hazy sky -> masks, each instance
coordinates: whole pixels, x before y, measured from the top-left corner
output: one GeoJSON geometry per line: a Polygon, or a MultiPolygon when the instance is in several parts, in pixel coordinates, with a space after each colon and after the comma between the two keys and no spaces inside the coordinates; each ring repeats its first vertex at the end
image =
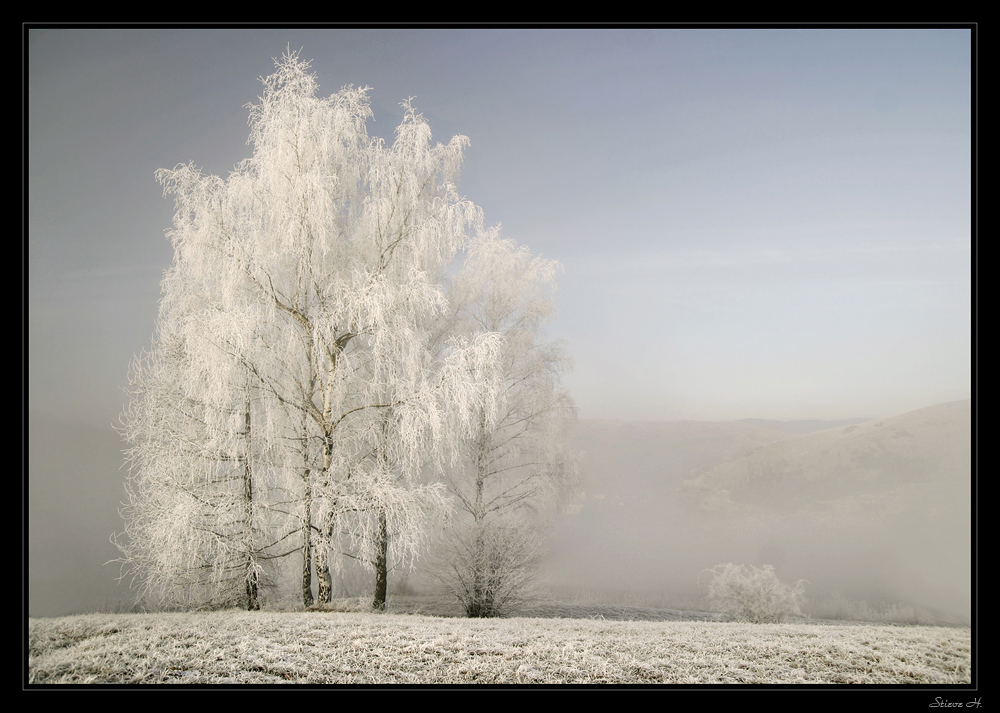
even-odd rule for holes
{"type": "Polygon", "coordinates": [[[471,138],[460,191],[483,208],[489,223],[503,222],[503,234],[564,265],[552,335],[564,339],[577,367],[566,379],[583,418],[653,419],[824,418],[888,415],[969,396],[971,345],[971,36],[968,30],[43,30],[28,32],[28,247],[29,407],[105,427],[120,415],[129,359],[151,341],[161,278],[173,255],[165,238],[174,208],[154,179],[154,170],[192,161],[207,172],[224,175],[249,154],[246,110],[287,45],[311,59],[324,95],[350,84],[372,87],[373,133],[390,140],[409,96],[441,142],[460,132],[471,138]]]}

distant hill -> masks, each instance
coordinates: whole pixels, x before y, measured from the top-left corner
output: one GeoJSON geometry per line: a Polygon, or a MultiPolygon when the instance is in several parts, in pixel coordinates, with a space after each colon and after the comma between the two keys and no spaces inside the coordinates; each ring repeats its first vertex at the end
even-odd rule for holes
{"type": "Polygon", "coordinates": [[[971,401],[965,400],[936,405],[889,418],[835,427],[773,443],[706,469],[684,484],[690,489],[703,491],[706,505],[743,504],[758,507],[787,507],[793,499],[805,507],[821,505],[833,498],[861,498],[903,489],[913,492],[914,487],[941,486],[950,491],[965,488],[967,493],[971,466],[971,401]]]}
{"type": "Polygon", "coordinates": [[[800,435],[833,428],[858,424],[871,419],[865,418],[851,418],[834,421],[814,420],[797,420],[787,421],[756,419],[742,419],[741,422],[747,423],[782,432],[796,435],[800,435]]]}
{"type": "Polygon", "coordinates": [[[673,422],[640,422],[593,420],[581,420],[574,424],[571,434],[571,445],[581,456],[581,475],[585,487],[596,493],[610,494],[634,488],[661,491],[680,483],[691,475],[692,470],[715,465],[792,436],[758,425],[740,421],[718,422],[677,421],[673,422]]]}
{"type": "Polygon", "coordinates": [[[726,561],[773,566],[781,579],[809,579],[808,595],[822,596],[837,591],[859,598],[895,597],[968,618],[971,593],[971,402],[965,399],[878,420],[771,422],[761,419],[724,422],[663,422],[581,421],[574,425],[572,445],[581,452],[581,499],[574,513],[563,516],[551,541],[554,575],[569,585],[653,591],[695,589],[702,570],[726,561]]]}
{"type": "Polygon", "coordinates": [[[670,422],[640,422],[581,419],[572,426],[571,447],[581,454],[580,467],[581,493],[572,514],[563,514],[550,540],[553,580],[566,586],[656,591],[671,590],[696,590],[699,570],[716,564],[727,555],[727,543],[706,535],[701,523],[706,517],[686,500],[680,486],[696,471],[711,468],[775,442],[794,437],[789,434],[741,421],[717,422],[680,421],[670,422]]]}
{"type": "Polygon", "coordinates": [[[571,432],[571,447],[581,454],[581,479],[591,495],[618,493],[638,489],[647,497],[654,493],[672,492],[675,486],[692,477],[693,473],[703,471],[771,445],[789,440],[797,435],[861,423],[865,419],[848,419],[840,421],[770,421],[762,419],[746,419],[737,421],[682,421],[658,422],[603,420],[581,420],[575,423],[571,432]]]}
{"type": "Polygon", "coordinates": [[[821,431],[773,443],[703,470],[685,482],[683,490],[715,530],[762,549],[758,553],[762,563],[769,557],[780,561],[801,576],[831,588],[877,590],[969,619],[971,608],[972,473],[971,402],[967,400],[941,404],[895,416],[821,431]]]}

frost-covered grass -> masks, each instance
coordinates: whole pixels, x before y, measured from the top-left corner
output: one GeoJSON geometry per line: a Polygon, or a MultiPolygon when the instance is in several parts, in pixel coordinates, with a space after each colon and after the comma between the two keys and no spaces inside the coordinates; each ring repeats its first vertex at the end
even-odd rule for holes
{"type": "Polygon", "coordinates": [[[610,621],[579,619],[459,619],[416,615],[337,612],[256,612],[228,611],[203,613],[105,614],[29,619],[28,683],[201,684],[283,683],[402,684],[534,683],[718,684],[874,683],[971,684],[970,630],[966,628],[799,623],[755,624],[702,621],[610,621]]]}

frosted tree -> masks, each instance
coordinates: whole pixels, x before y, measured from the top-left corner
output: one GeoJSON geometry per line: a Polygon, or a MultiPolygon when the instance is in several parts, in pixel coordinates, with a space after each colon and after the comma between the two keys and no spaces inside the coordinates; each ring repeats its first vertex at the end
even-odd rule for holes
{"type": "MultiPolygon", "coordinates": [[[[177,264],[184,265],[185,283],[165,285],[165,304],[175,299],[172,288],[198,299],[201,324],[188,349],[202,360],[204,379],[185,389],[205,388],[218,403],[238,402],[230,369],[244,373],[253,405],[250,426],[232,420],[227,434],[195,434],[200,444],[249,432],[264,454],[271,483],[284,485],[278,500],[267,504],[274,521],[269,539],[282,544],[295,539],[302,556],[302,597],[310,604],[313,566],[318,580],[318,600],[323,604],[331,598],[331,569],[346,537],[354,547],[373,552],[380,528],[356,527],[358,513],[373,513],[394,525],[395,548],[412,556],[421,541],[421,514],[441,499],[415,482],[427,462],[442,463],[450,443],[471,433],[474,413],[492,420],[502,397],[498,374],[501,337],[496,334],[455,335],[442,349],[434,349],[427,325],[448,308],[440,277],[468,234],[481,226],[481,210],[458,195],[455,184],[467,139],[455,136],[448,144],[433,144],[427,123],[406,101],[403,119],[390,146],[368,136],[365,123],[371,115],[366,90],[349,87],[323,99],[308,64],[290,51],[276,65],[257,103],[249,106],[252,154],[225,179],[203,175],[191,164],[157,173],[177,205],[171,237],[177,264]],[[391,480],[372,462],[372,432],[391,423],[391,480]]],[[[155,479],[144,459],[137,482],[155,479]]]]}
{"type": "Polygon", "coordinates": [[[344,500],[345,506],[350,507],[352,516],[343,520],[349,556],[361,562],[374,573],[374,592],[372,605],[374,609],[384,609],[387,601],[388,575],[394,565],[413,564],[427,536],[427,529],[423,526],[445,514],[449,508],[445,488],[441,482],[423,483],[416,478],[420,470],[419,465],[405,466],[405,455],[398,452],[396,447],[399,424],[394,409],[386,409],[372,422],[369,437],[370,449],[358,467],[364,471],[364,477],[352,479],[352,485],[360,490],[352,490],[344,500]],[[400,536],[406,533],[417,533],[418,537],[400,536]]]}
{"type": "Polygon", "coordinates": [[[175,289],[185,280],[184,265],[176,263],[164,279],[165,296],[153,349],[134,360],[130,376],[133,401],[122,419],[122,434],[131,443],[126,455],[130,468],[127,484],[126,537],[115,538],[125,556],[124,564],[147,601],[171,605],[237,606],[258,610],[266,566],[275,552],[274,531],[267,521],[267,449],[254,436],[255,389],[248,373],[240,365],[201,337],[206,326],[205,304],[194,291],[175,289]]]}
{"type": "Polygon", "coordinates": [[[448,589],[459,596],[470,616],[492,616],[508,611],[531,580],[530,573],[540,555],[538,524],[576,485],[576,464],[566,445],[566,427],[575,414],[570,397],[559,385],[559,376],[569,362],[557,343],[545,341],[542,329],[553,310],[550,298],[559,264],[539,257],[493,230],[486,232],[470,243],[466,260],[451,289],[452,313],[445,331],[467,334],[498,333],[504,336],[501,360],[505,397],[495,418],[482,413],[476,418],[472,434],[462,442],[462,464],[449,470],[445,480],[463,515],[445,546],[451,560],[438,573],[448,589]]]}

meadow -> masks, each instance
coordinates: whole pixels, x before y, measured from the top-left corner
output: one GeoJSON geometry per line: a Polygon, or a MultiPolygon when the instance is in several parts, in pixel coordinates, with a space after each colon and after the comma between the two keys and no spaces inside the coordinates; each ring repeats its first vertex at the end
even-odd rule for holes
{"type": "Polygon", "coordinates": [[[804,619],[782,624],[751,624],[721,621],[711,614],[664,612],[659,620],[613,620],[605,618],[545,618],[471,619],[410,613],[379,613],[342,611],[229,611],[188,613],[94,614],[28,620],[27,684],[452,684],[967,684],[972,682],[972,639],[969,627],[830,622],[804,619]]]}

